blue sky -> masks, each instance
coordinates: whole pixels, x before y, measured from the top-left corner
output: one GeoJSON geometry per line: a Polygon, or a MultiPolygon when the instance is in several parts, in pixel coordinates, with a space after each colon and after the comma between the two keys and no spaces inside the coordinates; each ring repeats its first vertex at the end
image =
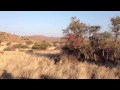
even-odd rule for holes
{"type": "Polygon", "coordinates": [[[111,29],[109,27],[110,23],[110,19],[111,17],[120,16],[120,11],[0,11],[0,31],[20,35],[20,36],[25,35],[38,35],[55,36],[62,36],[62,29],[64,29],[69,25],[71,16],[75,16],[79,19],[84,23],[85,23],[89,25],[100,25],[102,27],[101,31],[107,30],[111,29]]]}

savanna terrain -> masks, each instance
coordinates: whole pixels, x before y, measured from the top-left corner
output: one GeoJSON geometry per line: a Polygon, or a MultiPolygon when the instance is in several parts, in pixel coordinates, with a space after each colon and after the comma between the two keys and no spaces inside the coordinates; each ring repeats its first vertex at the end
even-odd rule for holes
{"type": "MultiPolygon", "coordinates": [[[[61,50],[47,49],[49,50],[37,50],[21,49],[17,49],[14,51],[4,51],[4,48],[9,47],[4,44],[1,48],[0,53],[0,78],[3,79],[119,79],[120,77],[120,69],[119,65],[115,67],[111,68],[109,67],[110,63],[107,64],[109,64],[108,67],[104,65],[94,64],[96,63],[90,63],[86,61],[84,62],[77,62],[67,61],[67,56],[65,62],[61,62],[62,60],[59,63],[55,64],[54,63],[53,57],[55,56],[59,56],[61,54],[61,50]]],[[[112,64],[111,65],[112,67],[112,64]]]]}
{"type": "Polygon", "coordinates": [[[110,19],[111,23],[111,30],[102,32],[98,32],[101,28],[101,26],[97,25],[93,25],[91,26],[81,22],[80,20],[75,17],[72,17],[71,20],[70,24],[68,25],[66,29],[62,30],[64,35],[61,39],[59,38],[47,37],[43,37],[39,40],[40,36],[33,36],[25,37],[27,36],[22,37],[8,33],[4,32],[0,32],[0,79],[120,79],[120,17],[118,16],[110,19]]]}

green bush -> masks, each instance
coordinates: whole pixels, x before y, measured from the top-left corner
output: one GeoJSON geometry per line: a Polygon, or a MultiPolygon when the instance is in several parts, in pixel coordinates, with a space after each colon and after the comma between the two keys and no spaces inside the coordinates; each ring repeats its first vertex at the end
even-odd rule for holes
{"type": "Polygon", "coordinates": [[[15,44],[14,47],[17,48],[28,48],[28,46],[27,45],[19,44],[15,44]]]}
{"type": "Polygon", "coordinates": [[[25,50],[23,49],[19,49],[20,52],[25,52],[25,50]]]}
{"type": "Polygon", "coordinates": [[[14,46],[12,46],[5,48],[4,51],[15,51],[16,50],[14,46]]]}
{"type": "Polygon", "coordinates": [[[51,43],[53,43],[53,46],[57,46],[55,45],[59,42],[55,41],[51,43]]]}
{"type": "Polygon", "coordinates": [[[35,43],[32,47],[32,49],[36,49],[45,50],[49,47],[51,46],[51,44],[45,41],[44,41],[40,43],[35,43]]]}
{"type": "Polygon", "coordinates": [[[32,53],[33,53],[33,50],[28,50],[25,52],[32,53]]]}
{"type": "Polygon", "coordinates": [[[11,45],[10,41],[9,43],[5,44],[7,45],[11,45]]]}
{"type": "Polygon", "coordinates": [[[26,44],[30,45],[34,43],[31,41],[26,41],[26,44]]]}

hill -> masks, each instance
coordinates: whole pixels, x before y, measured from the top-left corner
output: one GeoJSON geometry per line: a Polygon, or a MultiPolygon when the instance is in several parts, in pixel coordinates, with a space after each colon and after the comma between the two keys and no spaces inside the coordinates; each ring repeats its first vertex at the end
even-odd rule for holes
{"type": "Polygon", "coordinates": [[[28,38],[32,40],[39,41],[43,41],[44,40],[49,42],[60,41],[61,37],[51,37],[40,35],[35,35],[33,36],[23,36],[24,38],[28,38]]]}
{"type": "Polygon", "coordinates": [[[17,35],[5,32],[0,32],[0,41],[9,42],[18,42],[16,43],[25,42],[25,41],[30,39],[24,38],[22,37],[17,35]]]}
{"type": "Polygon", "coordinates": [[[0,41],[9,42],[18,42],[16,43],[25,42],[27,40],[39,41],[43,41],[44,40],[49,42],[60,41],[61,39],[61,37],[51,37],[40,35],[26,36],[21,36],[9,33],[5,32],[0,32],[0,41]]]}

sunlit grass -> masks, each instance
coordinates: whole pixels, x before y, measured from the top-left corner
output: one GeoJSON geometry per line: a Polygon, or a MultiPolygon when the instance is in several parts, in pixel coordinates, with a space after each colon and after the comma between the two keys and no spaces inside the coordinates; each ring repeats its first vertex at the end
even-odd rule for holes
{"type": "Polygon", "coordinates": [[[46,56],[36,56],[34,53],[38,53],[51,54],[49,53],[55,54],[61,52],[59,51],[52,51],[51,49],[51,53],[50,51],[37,51],[35,52],[30,54],[28,53],[16,51],[10,52],[5,52],[2,54],[0,54],[0,75],[2,79],[4,71],[5,69],[7,72],[7,73],[11,74],[13,78],[24,78],[39,79],[43,78],[64,79],[89,79],[93,78],[102,79],[115,79],[120,78],[120,69],[118,68],[114,68],[110,69],[110,68],[104,66],[100,66],[93,64],[91,64],[87,62],[81,63],[83,62],[73,63],[69,62],[65,63],[59,63],[55,65],[54,64],[53,59],[46,56]]]}

